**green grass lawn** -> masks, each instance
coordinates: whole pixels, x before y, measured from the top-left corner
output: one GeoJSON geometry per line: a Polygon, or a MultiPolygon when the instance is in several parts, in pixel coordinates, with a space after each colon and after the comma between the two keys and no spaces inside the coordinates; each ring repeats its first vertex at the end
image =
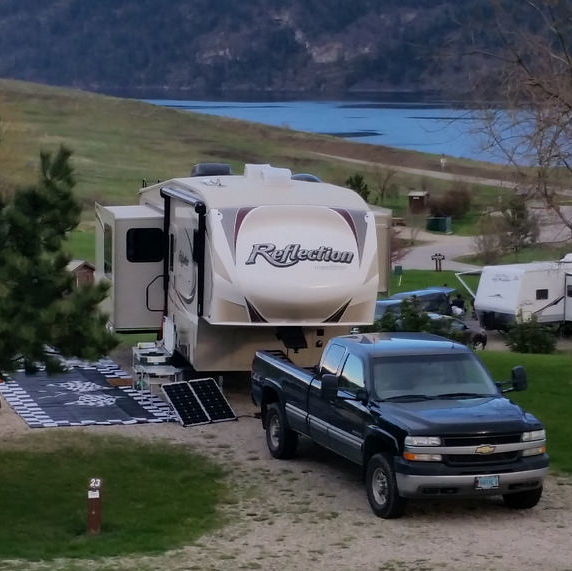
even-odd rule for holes
{"type": "MultiPolygon", "coordinates": [[[[393,272],[390,279],[390,294],[394,294],[400,292],[426,288],[432,286],[442,286],[446,285],[449,287],[455,288],[465,297],[469,296],[463,286],[456,276],[454,271],[448,270],[439,272],[432,270],[411,270],[407,269],[402,272],[401,278],[393,272]]],[[[476,287],[478,283],[478,276],[467,276],[463,277],[470,287],[476,287]]]]}
{"type": "Polygon", "coordinates": [[[73,259],[80,259],[95,263],[95,233],[91,230],[77,229],[70,233],[68,238],[66,247],[73,259]]]}
{"type": "Polygon", "coordinates": [[[552,469],[572,474],[572,422],[570,422],[570,405],[572,401],[572,355],[557,354],[553,355],[521,354],[506,352],[493,352],[485,351],[479,354],[496,381],[510,380],[510,371],[513,366],[524,365],[528,375],[528,390],[521,392],[511,392],[507,396],[537,416],[545,425],[547,432],[548,452],[550,456],[552,469]]]}
{"type": "Polygon", "coordinates": [[[228,495],[220,469],[208,460],[182,447],[161,442],[149,443],[118,437],[111,438],[76,432],[68,432],[64,430],[33,434],[20,440],[4,440],[0,446],[0,478],[2,493],[0,508],[0,559],[50,560],[56,558],[87,558],[140,553],[158,553],[190,543],[206,532],[223,524],[223,518],[217,511],[217,504],[228,495]],[[99,535],[86,535],[86,509],[88,480],[93,477],[102,478],[102,529],[99,535]]]}
{"type": "MultiPolygon", "coordinates": [[[[524,248],[517,253],[513,252],[501,255],[497,263],[500,264],[525,263],[536,261],[555,261],[560,259],[565,255],[572,252],[572,244],[556,244],[556,245],[545,243],[540,244],[535,244],[524,248]]],[[[472,264],[483,265],[482,259],[478,256],[463,256],[455,259],[458,261],[472,264]]]]}

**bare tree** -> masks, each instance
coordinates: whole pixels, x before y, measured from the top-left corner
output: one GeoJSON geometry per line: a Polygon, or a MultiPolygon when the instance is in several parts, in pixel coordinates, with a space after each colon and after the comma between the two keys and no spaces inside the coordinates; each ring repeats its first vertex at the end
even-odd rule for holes
{"type": "Polygon", "coordinates": [[[495,215],[490,212],[484,212],[481,216],[477,224],[478,229],[474,241],[477,254],[483,263],[488,265],[497,263],[503,251],[504,243],[505,224],[503,218],[495,215]]]}
{"type": "Polygon", "coordinates": [[[426,213],[409,213],[404,216],[409,232],[409,245],[414,246],[420,232],[424,228],[426,221],[426,213]]]}
{"type": "Polygon", "coordinates": [[[527,188],[527,198],[541,200],[544,205],[553,211],[561,222],[572,232],[572,218],[562,207],[562,193],[572,187],[572,3],[568,0],[491,0],[495,10],[495,29],[493,35],[487,30],[487,43],[497,47],[486,50],[477,46],[473,53],[479,62],[486,60],[490,88],[494,83],[494,90],[502,99],[483,112],[484,123],[489,145],[517,170],[519,178],[519,188],[527,188]]]}
{"type": "Polygon", "coordinates": [[[397,173],[396,169],[388,168],[381,168],[377,167],[373,173],[375,183],[374,192],[378,199],[380,204],[383,204],[385,200],[391,193],[391,180],[397,173]]]}
{"type": "Polygon", "coordinates": [[[391,263],[394,264],[398,262],[405,257],[408,252],[409,252],[410,248],[406,247],[407,240],[401,238],[400,234],[400,230],[393,228],[391,229],[390,242],[391,252],[390,257],[391,263]]]}

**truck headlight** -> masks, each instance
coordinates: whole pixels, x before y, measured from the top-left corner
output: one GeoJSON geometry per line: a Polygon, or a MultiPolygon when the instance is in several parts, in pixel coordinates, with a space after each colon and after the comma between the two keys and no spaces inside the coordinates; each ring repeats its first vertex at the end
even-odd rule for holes
{"type": "Polygon", "coordinates": [[[404,443],[407,446],[441,446],[441,438],[433,436],[406,436],[404,443]]]}
{"type": "Polygon", "coordinates": [[[537,430],[525,432],[522,433],[522,438],[520,439],[524,442],[540,440],[545,440],[546,436],[545,429],[540,429],[542,430],[537,430]]]}

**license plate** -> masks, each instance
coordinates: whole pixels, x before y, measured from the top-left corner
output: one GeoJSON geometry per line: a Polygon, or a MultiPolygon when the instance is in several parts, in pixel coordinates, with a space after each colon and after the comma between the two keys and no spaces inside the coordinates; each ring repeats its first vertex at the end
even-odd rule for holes
{"type": "Polygon", "coordinates": [[[475,478],[475,488],[478,489],[487,490],[497,488],[499,487],[499,478],[498,474],[493,476],[479,476],[475,478]]]}

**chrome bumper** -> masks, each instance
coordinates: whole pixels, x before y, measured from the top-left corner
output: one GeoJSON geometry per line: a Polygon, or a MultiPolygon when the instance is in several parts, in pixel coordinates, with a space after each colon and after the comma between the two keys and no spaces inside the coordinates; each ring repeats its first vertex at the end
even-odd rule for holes
{"type": "Polygon", "coordinates": [[[404,497],[433,497],[437,496],[476,497],[486,495],[496,495],[538,488],[547,474],[549,468],[543,468],[525,471],[499,474],[499,487],[490,489],[475,489],[475,478],[482,474],[437,476],[433,475],[412,475],[396,473],[396,478],[399,494],[404,497]]]}

